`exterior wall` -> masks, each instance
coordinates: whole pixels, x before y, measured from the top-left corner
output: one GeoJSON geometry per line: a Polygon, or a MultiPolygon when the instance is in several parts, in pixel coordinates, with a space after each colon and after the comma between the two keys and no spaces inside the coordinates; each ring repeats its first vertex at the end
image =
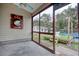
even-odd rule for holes
{"type": "Polygon", "coordinates": [[[0,4],[0,41],[6,41],[10,40],[14,40],[18,39],[16,40],[21,39],[25,39],[29,38],[31,41],[31,14],[22,9],[21,9],[13,4],[9,4],[5,3],[7,4],[3,3],[5,4],[0,4]],[[11,29],[10,26],[10,15],[11,13],[19,15],[22,15],[23,17],[23,29],[11,29]]]}

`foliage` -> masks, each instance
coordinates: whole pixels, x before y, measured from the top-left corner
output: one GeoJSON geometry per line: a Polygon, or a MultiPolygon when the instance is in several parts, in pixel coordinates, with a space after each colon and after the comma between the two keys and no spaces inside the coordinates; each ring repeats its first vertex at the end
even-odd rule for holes
{"type": "Polygon", "coordinates": [[[77,18],[77,7],[75,5],[75,8],[72,8],[70,5],[69,7],[59,14],[56,15],[57,23],[56,21],[57,26],[57,30],[61,31],[59,30],[62,29],[63,29],[67,31],[67,30],[68,22],[67,24],[68,20],[67,17],[70,17],[71,19],[72,24],[73,22],[73,28],[75,29],[77,18]]]}
{"type": "MultiPolygon", "coordinates": [[[[77,26],[77,7],[76,5],[73,9],[70,5],[69,7],[60,13],[56,15],[56,21],[57,19],[56,24],[56,30],[58,31],[62,31],[62,30],[66,32],[68,32],[68,21],[67,17],[70,17],[71,19],[72,24],[73,23],[72,27],[73,25],[73,31],[77,30],[76,29],[75,27],[77,26]]],[[[52,24],[51,19],[52,19],[50,15],[51,14],[45,14],[45,13],[41,15],[40,18],[40,25],[44,27],[47,27],[48,29],[48,31],[49,33],[52,27],[52,24]]],[[[37,19],[33,21],[34,23],[33,22],[34,26],[39,26],[39,18],[35,18],[37,19]]]]}
{"type": "MultiPolygon", "coordinates": [[[[49,33],[52,27],[52,22],[49,21],[51,21],[51,17],[50,14],[42,14],[44,15],[40,16],[40,26],[48,28],[48,31],[49,33]]],[[[33,22],[33,26],[39,26],[39,19],[37,17],[33,22]]]]}
{"type": "Polygon", "coordinates": [[[59,39],[58,42],[58,43],[67,44],[68,42],[68,40],[59,39]]]}
{"type": "Polygon", "coordinates": [[[61,35],[58,39],[58,43],[61,43],[66,44],[70,41],[70,37],[72,40],[72,36],[67,36],[61,35]]]}
{"type": "Polygon", "coordinates": [[[43,39],[46,40],[50,40],[50,37],[44,36],[43,39]]]}
{"type": "Polygon", "coordinates": [[[39,26],[39,19],[33,21],[33,26],[37,26],[35,25],[39,26]]]}
{"type": "Polygon", "coordinates": [[[51,21],[51,17],[50,14],[43,14],[40,18],[40,25],[44,27],[48,28],[48,32],[50,32],[50,28],[52,28],[52,23],[49,21],[51,21]]]}

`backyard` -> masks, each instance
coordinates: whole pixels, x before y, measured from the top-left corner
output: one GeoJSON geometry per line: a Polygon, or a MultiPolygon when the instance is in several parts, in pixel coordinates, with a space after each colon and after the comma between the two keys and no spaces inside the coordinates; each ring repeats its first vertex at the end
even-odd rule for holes
{"type": "MultiPolygon", "coordinates": [[[[78,51],[78,48],[79,42],[77,42],[73,40],[72,41],[71,43],[67,42],[70,40],[68,40],[68,36],[63,36],[63,35],[60,37],[56,37],[55,41],[57,41],[55,43],[57,47],[60,46],[64,45],[63,46],[63,47],[68,48],[73,50],[78,51]]],[[[52,39],[53,41],[52,37],[54,36],[51,35],[41,34],[40,42],[41,44],[46,46],[47,47],[51,49],[53,49],[52,46],[53,42],[52,39]]],[[[35,33],[34,32],[33,39],[38,42],[39,40],[38,35],[39,34],[35,33]]]]}

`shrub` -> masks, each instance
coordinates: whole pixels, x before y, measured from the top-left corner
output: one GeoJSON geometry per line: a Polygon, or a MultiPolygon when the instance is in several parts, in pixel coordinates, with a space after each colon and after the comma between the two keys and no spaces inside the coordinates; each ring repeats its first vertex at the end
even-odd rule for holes
{"type": "Polygon", "coordinates": [[[68,40],[60,39],[58,39],[58,43],[67,44],[68,42],[68,40]]]}
{"type": "Polygon", "coordinates": [[[43,39],[45,40],[49,40],[51,38],[49,37],[44,36],[43,39]]]}
{"type": "Polygon", "coordinates": [[[62,36],[64,35],[60,36],[60,38],[58,38],[58,43],[67,44],[68,43],[71,38],[72,40],[72,36],[62,36]],[[70,39],[69,40],[69,38],[70,38],[70,39]]]}

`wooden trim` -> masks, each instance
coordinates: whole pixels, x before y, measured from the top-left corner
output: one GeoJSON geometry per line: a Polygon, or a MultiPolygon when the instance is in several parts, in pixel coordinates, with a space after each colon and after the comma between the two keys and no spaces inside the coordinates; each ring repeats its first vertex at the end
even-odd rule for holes
{"type": "MultiPolygon", "coordinates": [[[[44,34],[53,35],[53,33],[41,32],[40,33],[40,34],[44,34]]],[[[33,33],[38,33],[40,32],[33,31],[33,33]]]]}
{"type": "Polygon", "coordinates": [[[40,43],[40,13],[39,15],[39,45],[40,43]]]}
{"type": "Polygon", "coordinates": [[[79,2],[78,4],[78,33],[79,31],[79,2]]]}
{"type": "Polygon", "coordinates": [[[53,45],[54,55],[55,53],[55,10],[53,6],[53,45]]]}
{"type": "Polygon", "coordinates": [[[31,17],[32,21],[31,19],[31,39],[33,42],[33,17],[31,17]]]}
{"type": "Polygon", "coordinates": [[[52,50],[45,46],[33,40],[33,42],[34,42],[40,46],[44,48],[49,51],[49,52],[54,53],[54,50],[52,50]]]}

